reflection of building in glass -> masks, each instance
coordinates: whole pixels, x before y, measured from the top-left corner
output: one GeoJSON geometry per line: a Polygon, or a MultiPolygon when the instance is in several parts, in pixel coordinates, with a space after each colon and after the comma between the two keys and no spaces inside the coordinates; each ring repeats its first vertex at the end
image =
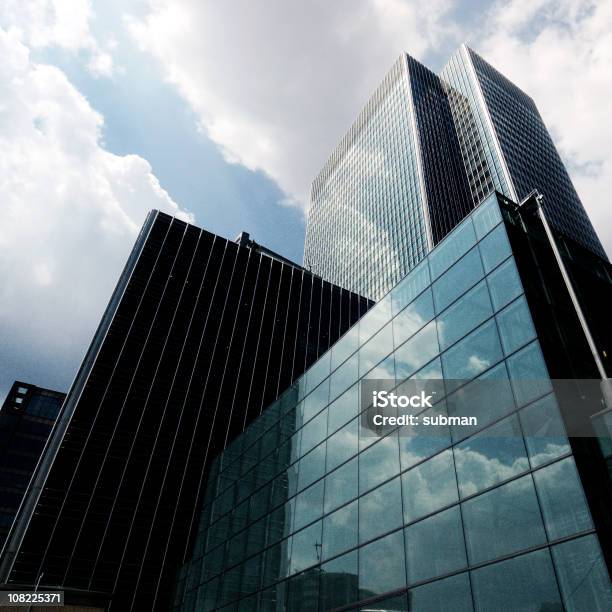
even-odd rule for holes
{"type": "MultiPolygon", "coordinates": [[[[204,500],[194,557],[182,570],[175,598],[176,610],[257,609],[292,610],[332,609],[413,610],[445,609],[466,610],[530,609],[555,611],[611,609],[612,595],[606,563],[610,561],[610,482],[601,453],[594,438],[566,438],[564,427],[582,394],[575,384],[575,397],[555,397],[549,378],[598,378],[598,371],[552,249],[531,200],[521,208],[496,193],[476,209],[436,247],[217,458],[204,500]],[[381,378],[400,381],[413,378],[469,381],[460,389],[446,385],[447,397],[423,414],[461,415],[467,409],[479,419],[478,432],[451,428],[436,436],[396,429],[379,438],[360,433],[359,380],[381,378]],[[465,406],[472,386],[486,380],[495,381],[496,396],[465,406]]],[[[579,298],[589,304],[594,294],[612,300],[611,266],[576,244],[557,235],[579,298]]],[[[602,325],[603,307],[584,311],[599,347],[611,346],[610,327],[602,325]]],[[[587,403],[578,413],[587,426],[594,406],[587,403]]],[[[602,350],[599,357],[609,369],[609,357],[602,350]]]]}
{"type": "Polygon", "coordinates": [[[312,183],[304,262],[323,277],[375,299],[380,298],[494,188],[517,202],[536,189],[545,196],[551,225],[601,257],[606,256],[533,100],[464,45],[455,53],[439,77],[404,53],[382,82],[312,183]]]}
{"type": "MultiPolygon", "coordinates": [[[[367,310],[369,301],[330,283],[241,236],[238,244],[154,210],[148,217],[68,397],[45,459],[7,540],[0,567],[0,583],[61,587],[70,603],[109,603],[112,610],[166,609],[176,573],[195,534],[196,510],[202,494],[209,460],[281,393],[367,310]]],[[[267,477],[264,466],[252,483],[247,475],[242,486],[256,485],[267,477]]],[[[278,526],[270,525],[271,532],[282,531],[284,522],[280,516],[278,526]]],[[[287,480],[280,485],[285,491],[295,484],[287,480]]],[[[267,502],[260,501],[262,515],[267,511],[267,502]]],[[[287,554],[279,549],[279,561],[287,554]]]]}
{"type": "Polygon", "coordinates": [[[0,412],[0,549],[1,549],[34,470],[38,462],[60,410],[65,394],[18,381],[13,384],[0,412]]]}

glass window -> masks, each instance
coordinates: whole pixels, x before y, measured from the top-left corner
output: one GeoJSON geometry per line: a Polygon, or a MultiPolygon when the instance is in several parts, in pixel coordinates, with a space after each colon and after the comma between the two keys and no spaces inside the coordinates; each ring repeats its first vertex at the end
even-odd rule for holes
{"type": "Polygon", "coordinates": [[[463,517],[465,526],[468,554],[472,564],[494,559],[526,548],[544,543],[546,538],[531,475],[527,475],[463,503],[463,517]]]}
{"type": "Polygon", "coordinates": [[[415,612],[473,612],[473,606],[469,578],[467,572],[427,584],[410,591],[411,610],[415,612]]]}
{"type": "Polygon", "coordinates": [[[462,442],[454,447],[454,454],[460,493],[462,497],[467,497],[495,484],[527,470],[529,465],[520,427],[517,416],[513,415],[509,418],[462,442]]]}
{"type": "Polygon", "coordinates": [[[428,261],[425,259],[411,270],[407,276],[395,286],[391,293],[393,314],[395,315],[414,299],[420,293],[430,284],[428,261]]]}
{"type": "Polygon", "coordinates": [[[597,611],[612,610],[612,587],[596,535],[590,535],[560,544],[552,548],[553,557],[556,568],[564,603],[568,612],[597,611]]]}
{"type": "Polygon", "coordinates": [[[329,350],[313,364],[306,373],[306,389],[309,394],[314,389],[330,374],[331,353],[329,350]]]}
{"type": "Polygon", "coordinates": [[[358,492],[358,458],[356,457],[325,477],[325,483],[326,490],[325,499],[325,512],[328,512],[351,500],[357,496],[358,492]]]}
{"type": "MultiPolygon", "coordinates": [[[[319,573],[318,568],[313,568],[298,575],[294,576],[287,581],[287,589],[286,608],[280,608],[297,612],[310,612],[316,604],[318,598],[319,584],[319,573]]],[[[260,609],[255,606],[245,609],[245,612],[251,612],[255,609],[260,609]]]]}
{"type": "Polygon", "coordinates": [[[397,430],[380,440],[359,454],[359,490],[361,494],[400,472],[398,437],[397,430]]]}
{"type": "Polygon", "coordinates": [[[593,528],[589,511],[573,458],[569,457],[560,461],[534,472],[534,478],[544,517],[545,527],[551,540],[560,538],[593,528]]]}
{"type": "Polygon", "coordinates": [[[475,287],[469,291],[437,318],[437,327],[441,350],[443,350],[465,335],[493,314],[488,289],[484,280],[475,287]]]}
{"type": "Polygon", "coordinates": [[[544,395],[552,389],[548,374],[540,348],[539,343],[536,341],[526,347],[510,357],[507,361],[508,369],[517,404],[521,406],[526,404],[540,396],[544,395]]]}
{"type": "Polygon", "coordinates": [[[321,593],[321,610],[330,610],[350,603],[359,599],[357,578],[358,572],[358,555],[357,550],[347,554],[333,560],[321,566],[321,581],[320,585],[321,593]]]}
{"type": "Polygon", "coordinates": [[[442,362],[445,378],[454,379],[471,379],[501,360],[503,356],[495,322],[491,321],[477,329],[447,351],[442,354],[442,362]]]}
{"type": "Polygon", "coordinates": [[[452,231],[450,235],[433,249],[429,255],[429,261],[432,279],[435,279],[455,262],[476,243],[476,237],[472,221],[470,217],[468,217],[452,231]]]}
{"type": "Polygon", "coordinates": [[[548,550],[544,549],[499,563],[481,568],[472,572],[472,584],[476,610],[501,610],[510,609],[514,611],[541,611],[546,610],[561,611],[562,607],[553,569],[548,550]]]}
{"type": "Polygon", "coordinates": [[[358,336],[358,325],[356,324],[337,342],[333,346],[331,350],[331,369],[334,370],[348,358],[352,354],[357,350],[359,345],[358,336]]]}
{"type": "Polygon", "coordinates": [[[382,600],[378,600],[374,603],[367,604],[363,607],[359,608],[359,612],[409,612],[410,608],[408,603],[406,594],[386,598],[382,600]]]}
{"type": "Polygon", "coordinates": [[[300,531],[294,534],[292,540],[290,567],[290,573],[296,573],[320,562],[321,558],[322,536],[322,521],[319,521],[300,531]]]}
{"type": "Polygon", "coordinates": [[[323,481],[321,480],[310,487],[304,490],[295,497],[295,505],[294,528],[298,529],[321,516],[323,508],[323,481]]]}
{"type": "Polygon", "coordinates": [[[332,433],[358,414],[359,410],[359,385],[354,385],[329,405],[328,412],[328,433],[332,433]]]}
{"type": "Polygon", "coordinates": [[[406,559],[408,571],[408,582],[412,583],[438,576],[463,568],[467,565],[463,532],[459,507],[456,506],[414,524],[405,529],[406,547],[406,559]]]}
{"type": "Polygon", "coordinates": [[[474,248],[458,262],[455,264],[436,281],[432,285],[435,306],[437,312],[441,312],[453,301],[482,278],[484,274],[480,256],[478,250],[474,248]]]}
{"type": "Polygon", "coordinates": [[[420,368],[435,357],[439,351],[435,320],[428,324],[428,325],[395,351],[396,376],[398,380],[403,380],[411,375],[420,368]]]}
{"type": "Polygon", "coordinates": [[[431,290],[427,290],[418,298],[400,312],[392,321],[393,328],[394,346],[398,347],[420,329],[434,317],[433,300],[431,290]]]}
{"type": "Polygon", "coordinates": [[[504,225],[500,225],[495,229],[479,243],[479,246],[486,272],[490,271],[507,258],[512,253],[504,225]]]}
{"type": "Polygon", "coordinates": [[[402,486],[404,505],[404,521],[408,523],[437,510],[458,500],[458,496],[452,452],[447,450],[408,471],[402,475],[402,486]]]}
{"type": "Polygon", "coordinates": [[[475,210],[472,215],[474,225],[477,237],[479,240],[489,232],[494,227],[502,221],[501,211],[500,210],[496,195],[492,194],[479,206],[475,210]]]}
{"type": "Polygon", "coordinates": [[[316,480],[322,477],[325,474],[326,446],[324,442],[300,459],[298,471],[298,490],[302,490],[316,480]]]}
{"type": "Polygon", "coordinates": [[[358,453],[358,419],[354,419],[327,439],[327,459],[326,470],[329,472],[342,463],[358,453]]]}
{"type": "Polygon", "coordinates": [[[351,357],[332,374],[330,380],[330,399],[334,399],[340,395],[353,384],[357,382],[359,378],[358,361],[358,355],[355,354],[351,357]]]}
{"type": "Polygon", "coordinates": [[[302,455],[307,453],[326,437],[327,433],[327,412],[323,411],[305,425],[302,430],[301,448],[300,451],[302,455]]]}
{"type": "Polygon", "coordinates": [[[359,344],[362,345],[375,333],[384,325],[389,322],[392,316],[391,309],[391,298],[389,294],[377,302],[359,321],[359,344]]]}
{"type": "Polygon", "coordinates": [[[367,591],[375,595],[402,588],[406,586],[405,561],[403,535],[401,530],[396,532],[362,547],[359,551],[359,587],[362,592],[367,591]]]}
{"type": "Polygon", "coordinates": [[[396,377],[395,372],[395,361],[393,355],[389,355],[378,364],[371,369],[368,373],[363,376],[363,379],[370,380],[388,380],[394,382],[396,377]]]}
{"type": "Polygon", "coordinates": [[[507,307],[496,316],[500,333],[503,348],[506,355],[512,353],[530,341],[536,336],[531,317],[525,298],[521,297],[507,307]]]}
{"type": "Polygon", "coordinates": [[[280,579],[287,577],[289,573],[289,565],[288,561],[291,548],[291,537],[266,550],[264,554],[264,577],[263,586],[267,586],[280,579]]]}
{"type": "Polygon", "coordinates": [[[323,558],[327,559],[338,554],[344,550],[357,546],[358,542],[358,501],[356,500],[333,513],[326,516],[323,520],[323,558]]]}
{"type": "Polygon", "coordinates": [[[359,542],[363,543],[402,525],[402,505],[400,479],[396,478],[359,498],[359,542]]]}
{"type": "Polygon", "coordinates": [[[487,276],[487,281],[493,306],[496,311],[502,308],[522,293],[523,289],[514,259],[511,258],[493,272],[487,276]]]}
{"type": "Polygon", "coordinates": [[[306,422],[320,412],[329,402],[329,380],[326,380],[311,393],[306,397],[302,405],[303,407],[303,422],[306,422]]]}
{"type": "Polygon", "coordinates": [[[565,432],[564,426],[558,410],[555,395],[551,394],[522,409],[519,414],[531,465],[537,467],[571,451],[565,432]]]}
{"type": "Polygon", "coordinates": [[[391,323],[381,330],[364,345],[359,349],[359,374],[360,376],[366,373],[385,357],[393,351],[393,336],[391,323]]]}

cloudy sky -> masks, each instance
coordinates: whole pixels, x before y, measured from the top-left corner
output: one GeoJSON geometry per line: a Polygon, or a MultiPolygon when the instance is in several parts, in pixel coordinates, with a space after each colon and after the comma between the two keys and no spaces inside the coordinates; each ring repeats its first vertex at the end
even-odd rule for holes
{"type": "Polygon", "coordinates": [[[608,199],[612,189],[612,122],[610,118],[612,47],[612,2],[584,0],[505,0],[497,3],[468,0],[260,0],[3,0],[0,4],[0,314],[0,402],[15,378],[65,391],[69,386],[148,209],[160,208],[229,238],[246,229],[260,242],[300,262],[309,183],[333,147],[401,51],[407,51],[436,71],[464,39],[535,99],[608,252],[612,252],[612,216],[608,199]]]}

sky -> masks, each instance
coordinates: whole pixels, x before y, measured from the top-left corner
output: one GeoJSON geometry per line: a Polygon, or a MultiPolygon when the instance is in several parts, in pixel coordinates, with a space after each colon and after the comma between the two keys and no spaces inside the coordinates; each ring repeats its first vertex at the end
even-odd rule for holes
{"type": "Polygon", "coordinates": [[[310,182],[399,54],[405,50],[436,72],[464,40],[534,98],[607,251],[612,254],[612,215],[608,197],[612,190],[612,124],[610,118],[612,47],[612,2],[584,0],[430,0],[426,3],[415,0],[231,0],[4,0],[0,4],[0,290],[0,402],[15,379],[63,391],[68,390],[148,210],[157,208],[231,239],[244,229],[261,243],[301,263],[310,182]]]}

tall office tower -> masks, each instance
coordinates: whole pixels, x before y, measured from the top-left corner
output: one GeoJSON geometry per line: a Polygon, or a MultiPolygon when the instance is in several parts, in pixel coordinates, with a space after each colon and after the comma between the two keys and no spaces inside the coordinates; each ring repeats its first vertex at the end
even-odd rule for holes
{"type": "Polygon", "coordinates": [[[494,188],[516,201],[522,200],[535,188],[545,197],[547,213],[554,227],[603,258],[607,257],[533,100],[472,50],[464,44],[452,57],[441,73],[441,77],[449,87],[449,98],[475,205],[494,188]]]}
{"type": "Polygon", "coordinates": [[[453,118],[444,85],[436,75],[407,55],[401,55],[312,183],[304,262],[316,273],[333,282],[374,299],[381,297],[469,212],[473,206],[461,158],[460,146],[454,130],[453,118]]]}
{"type": "Polygon", "coordinates": [[[479,610],[602,611],[612,609],[612,587],[608,576],[612,565],[612,490],[602,450],[593,436],[592,415],[609,423],[603,443],[610,447],[612,396],[610,384],[612,334],[609,305],[612,295],[612,266],[575,242],[549,231],[535,198],[520,207],[495,192],[473,211],[298,380],[215,459],[204,500],[194,555],[179,577],[174,605],[181,612],[221,610],[303,611],[320,610],[479,610]],[[405,410],[420,419],[419,424],[373,429],[369,406],[373,379],[395,387],[400,396],[408,383],[439,391],[432,408],[405,410]],[[477,417],[469,427],[441,419],[477,417]],[[437,428],[425,426],[425,417],[441,420],[437,428]]]}
{"type": "Polygon", "coordinates": [[[0,410],[0,549],[1,549],[32,475],[44,449],[65,397],[65,394],[20,381],[16,381],[12,386],[8,395],[0,410]]]}
{"type": "Polygon", "coordinates": [[[371,303],[254,244],[243,234],[240,245],[153,210],[146,221],[64,405],[53,436],[2,552],[0,582],[12,589],[37,585],[64,590],[67,601],[124,611],[166,609],[176,572],[188,552],[209,460],[252,420],[367,310],[371,303]]]}

